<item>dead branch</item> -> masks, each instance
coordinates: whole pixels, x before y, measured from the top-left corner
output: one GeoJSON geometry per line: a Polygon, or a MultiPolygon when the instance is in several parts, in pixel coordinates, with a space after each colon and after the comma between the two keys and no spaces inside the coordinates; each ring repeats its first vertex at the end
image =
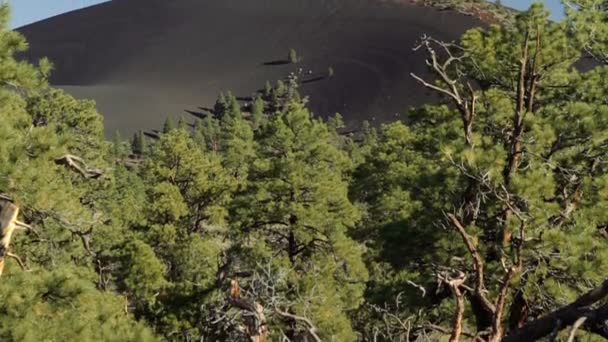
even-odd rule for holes
{"type": "Polygon", "coordinates": [[[574,323],[570,332],[567,342],[574,342],[576,332],[580,327],[580,326],[584,324],[584,323],[587,319],[587,317],[581,317],[574,323]]]}
{"type": "MultiPolygon", "coordinates": [[[[398,315],[401,304],[401,297],[404,292],[400,292],[395,298],[394,308],[386,303],[382,306],[373,304],[369,304],[372,310],[378,313],[382,316],[382,320],[386,326],[386,331],[384,334],[384,338],[394,338],[399,335],[404,334],[408,342],[410,341],[409,337],[412,331],[412,320],[416,318],[417,315],[411,315],[404,319],[398,315]],[[396,321],[396,324],[392,323],[396,321]]],[[[421,326],[416,328],[419,330],[426,327],[421,326]]],[[[378,330],[375,335],[378,335],[378,330]]]]}
{"type": "Polygon", "coordinates": [[[20,257],[18,255],[8,252],[7,251],[6,256],[13,258],[14,259],[15,259],[23,271],[26,271],[27,269],[27,267],[20,257]]]}
{"type": "Polygon", "coordinates": [[[24,226],[29,227],[29,226],[17,220],[19,212],[19,207],[10,202],[6,202],[3,209],[0,212],[0,277],[1,277],[4,269],[6,256],[14,259],[18,262],[22,269],[26,269],[25,265],[18,256],[10,252],[10,246],[13,235],[18,226],[22,227],[24,226]]]}
{"type": "Polygon", "coordinates": [[[268,332],[266,317],[264,311],[264,307],[256,301],[252,301],[230,295],[227,299],[228,303],[237,308],[241,309],[246,313],[245,318],[245,327],[244,332],[249,338],[251,342],[265,342],[267,338],[268,332]]]}
{"type": "Polygon", "coordinates": [[[314,341],[321,341],[316,325],[306,314],[315,295],[309,293],[306,298],[301,298],[297,286],[292,286],[290,290],[295,296],[301,299],[296,301],[304,304],[303,313],[296,313],[289,309],[294,304],[286,296],[283,291],[288,281],[288,274],[286,270],[275,271],[270,264],[260,265],[254,273],[247,272],[251,279],[242,289],[234,277],[230,283],[230,290],[226,301],[232,306],[242,310],[246,326],[241,330],[253,341],[264,341],[268,333],[266,313],[284,321],[294,323],[291,329],[300,331],[314,341]]]}
{"type": "Polygon", "coordinates": [[[69,154],[65,155],[55,159],[56,164],[64,165],[70,168],[79,173],[86,178],[95,179],[101,177],[103,174],[102,170],[89,168],[82,158],[69,154]]]}
{"type": "Polygon", "coordinates": [[[428,56],[426,63],[439,78],[443,82],[443,86],[439,86],[426,81],[414,73],[409,73],[413,78],[425,87],[435,91],[449,98],[453,103],[460,113],[465,135],[465,141],[468,146],[472,146],[472,130],[474,121],[476,114],[476,103],[478,98],[473,88],[469,82],[466,82],[466,89],[469,95],[463,95],[459,89],[459,82],[464,83],[460,86],[465,87],[464,82],[458,79],[461,73],[458,68],[458,63],[465,59],[465,55],[455,56],[452,50],[464,51],[463,48],[452,43],[443,42],[424,35],[421,39],[421,43],[413,49],[415,51],[424,48],[428,56]],[[444,52],[447,57],[443,63],[439,62],[437,55],[432,45],[438,46],[444,52]],[[456,78],[450,75],[450,70],[456,74],[456,78]]]}
{"type": "Polygon", "coordinates": [[[311,320],[305,317],[292,314],[288,312],[275,308],[274,310],[277,314],[283,318],[287,318],[304,324],[309,335],[317,342],[321,342],[320,338],[317,334],[317,327],[313,324],[311,320]]]}
{"type": "Polygon", "coordinates": [[[423,299],[426,295],[427,290],[421,285],[417,284],[410,280],[405,281],[410,285],[420,290],[422,298],[423,296],[423,299]]]}
{"type": "Polygon", "coordinates": [[[250,342],[264,342],[268,336],[268,324],[266,320],[266,316],[264,313],[264,308],[261,304],[254,300],[248,300],[241,297],[241,288],[236,278],[231,280],[230,281],[230,292],[227,298],[228,303],[233,306],[242,310],[245,314],[243,315],[245,323],[245,328],[243,331],[249,338],[250,342]]]}
{"type": "Polygon", "coordinates": [[[493,314],[495,313],[495,306],[487,299],[484,281],[484,266],[482,257],[481,257],[473,240],[455,215],[449,213],[447,215],[450,221],[459,233],[469,252],[473,260],[476,279],[474,292],[484,307],[485,310],[493,314]]]}
{"type": "Polygon", "coordinates": [[[80,239],[85,250],[91,257],[96,255],[91,246],[92,238],[91,238],[94,227],[101,222],[102,212],[97,212],[93,214],[92,220],[88,221],[80,220],[75,223],[70,222],[60,214],[54,211],[44,211],[38,210],[37,213],[44,217],[52,218],[53,219],[74,236],[80,239]],[[88,230],[82,230],[81,226],[88,226],[88,230]]]}
{"type": "Polygon", "coordinates": [[[456,312],[455,310],[452,326],[452,333],[450,337],[450,342],[458,342],[462,333],[462,323],[464,312],[464,294],[461,290],[460,287],[464,282],[466,278],[461,276],[461,278],[448,281],[448,284],[453,293],[456,300],[456,312]]]}

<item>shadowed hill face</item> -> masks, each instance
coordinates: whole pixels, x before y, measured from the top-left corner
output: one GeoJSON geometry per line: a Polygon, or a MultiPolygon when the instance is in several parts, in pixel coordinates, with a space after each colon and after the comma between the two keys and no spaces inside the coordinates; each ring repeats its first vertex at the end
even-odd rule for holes
{"type": "Polygon", "coordinates": [[[295,72],[303,82],[300,92],[311,97],[310,106],[315,113],[325,116],[340,112],[348,124],[354,126],[364,119],[380,122],[397,119],[410,107],[430,101],[430,95],[410,78],[410,72],[424,74],[426,70],[423,53],[415,53],[411,50],[421,35],[426,34],[445,40],[455,40],[467,29],[481,24],[478,20],[460,14],[412,5],[405,1],[355,0],[116,0],[46,20],[19,29],[29,41],[31,48],[26,57],[34,61],[46,55],[56,66],[51,82],[66,89],[76,96],[95,99],[105,119],[107,133],[118,129],[125,133],[140,129],[159,128],[167,115],[182,115],[185,109],[195,110],[200,106],[211,106],[220,91],[230,91],[241,97],[251,96],[268,81],[273,82],[295,72]],[[292,47],[302,60],[297,64],[284,63],[292,47]]]}

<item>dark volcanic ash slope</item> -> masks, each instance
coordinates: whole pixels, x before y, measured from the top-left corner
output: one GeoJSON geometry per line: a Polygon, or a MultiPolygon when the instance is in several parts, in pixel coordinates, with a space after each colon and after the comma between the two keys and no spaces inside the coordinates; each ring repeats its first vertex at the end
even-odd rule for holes
{"type": "Polygon", "coordinates": [[[35,60],[47,55],[56,65],[51,82],[66,89],[76,96],[95,99],[105,119],[107,133],[119,129],[127,134],[139,128],[148,129],[159,127],[167,115],[182,115],[186,109],[212,105],[219,92],[230,90],[237,96],[249,96],[269,81],[274,81],[302,68],[302,93],[311,97],[310,105],[314,113],[325,116],[340,112],[347,122],[354,125],[364,119],[375,121],[393,120],[410,106],[427,102],[431,96],[411,79],[409,72],[425,74],[424,55],[412,52],[412,48],[423,33],[447,40],[455,39],[468,28],[481,24],[473,18],[448,11],[440,11],[410,4],[406,1],[353,0],[115,0],[110,2],[59,16],[21,28],[31,47],[25,58],[35,60]],[[278,61],[286,59],[290,48],[294,48],[303,59],[299,64],[282,64],[278,61]],[[328,67],[334,68],[334,76],[320,79],[328,74],[328,67]]]}

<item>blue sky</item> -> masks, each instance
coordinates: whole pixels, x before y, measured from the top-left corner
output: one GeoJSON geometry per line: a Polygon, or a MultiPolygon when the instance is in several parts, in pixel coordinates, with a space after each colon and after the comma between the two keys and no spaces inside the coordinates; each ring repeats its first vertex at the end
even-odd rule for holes
{"type": "Polygon", "coordinates": [[[80,8],[89,6],[103,2],[106,0],[8,0],[12,10],[11,27],[15,28],[56,15],[80,8]]]}
{"type": "MultiPolygon", "coordinates": [[[[8,0],[12,7],[12,14],[11,27],[15,28],[40,20],[69,11],[103,2],[106,0],[8,0]]],[[[562,6],[559,0],[543,0],[552,12],[554,19],[560,19],[562,12],[562,6]]],[[[531,0],[502,0],[502,3],[508,6],[519,9],[525,9],[531,4],[531,0]]]]}
{"type": "MultiPolygon", "coordinates": [[[[544,0],[545,5],[548,7],[552,14],[552,19],[557,20],[561,19],[563,16],[563,6],[561,0],[544,0]]],[[[517,9],[524,9],[528,8],[533,1],[527,0],[501,0],[504,5],[517,9]]]]}

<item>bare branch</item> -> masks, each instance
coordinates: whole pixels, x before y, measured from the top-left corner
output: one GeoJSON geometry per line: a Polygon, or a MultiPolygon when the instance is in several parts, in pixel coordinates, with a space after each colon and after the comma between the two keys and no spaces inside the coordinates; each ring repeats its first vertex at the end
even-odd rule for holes
{"type": "MultiPolygon", "coordinates": [[[[406,318],[405,319],[399,316],[399,312],[401,303],[400,297],[401,299],[402,291],[396,296],[394,308],[386,302],[383,307],[373,304],[369,304],[372,310],[382,315],[382,320],[386,326],[386,332],[382,334],[388,339],[393,339],[397,336],[404,334],[408,342],[412,329],[412,325],[411,321],[416,318],[416,315],[411,315],[406,318]],[[397,328],[392,322],[396,322],[397,328]]],[[[376,331],[376,335],[378,335],[380,331],[376,331]]],[[[419,327],[419,329],[423,329],[425,327],[419,327]]]]}
{"type": "Polygon", "coordinates": [[[464,295],[460,288],[460,285],[463,284],[466,278],[464,277],[458,279],[452,280],[448,283],[455,297],[456,301],[456,312],[455,310],[452,326],[452,333],[450,337],[450,342],[458,342],[462,333],[462,323],[464,312],[464,295]]]}
{"type": "Polygon", "coordinates": [[[96,179],[102,176],[103,174],[102,170],[89,168],[82,158],[69,154],[65,155],[55,159],[55,162],[58,164],[64,165],[70,168],[79,173],[86,178],[96,179]]]}
{"type": "Polygon", "coordinates": [[[8,201],[0,212],[0,277],[1,277],[4,269],[6,256],[17,260],[21,267],[25,269],[25,266],[21,259],[14,254],[10,253],[10,246],[14,232],[15,232],[17,219],[19,212],[19,207],[8,201]]]}
{"type": "Polygon", "coordinates": [[[567,342],[574,342],[576,332],[580,327],[587,319],[587,317],[581,317],[574,323],[570,332],[567,342]]]}
{"type": "Polygon", "coordinates": [[[421,285],[417,284],[410,280],[405,281],[410,285],[420,290],[422,294],[422,297],[425,297],[427,292],[425,288],[421,285]]]}
{"type": "Polygon", "coordinates": [[[474,268],[476,274],[475,293],[484,306],[486,310],[492,313],[495,313],[495,307],[487,298],[485,294],[484,275],[484,267],[483,260],[480,255],[475,244],[470,236],[455,215],[449,213],[447,215],[450,221],[459,233],[469,252],[473,260],[474,268]]]}
{"type": "Polygon", "coordinates": [[[12,258],[17,261],[17,262],[23,271],[27,271],[27,269],[28,269],[26,265],[18,255],[8,252],[5,255],[12,258]]]}
{"type": "Polygon", "coordinates": [[[456,44],[443,42],[424,35],[420,44],[414,48],[414,51],[424,48],[428,56],[426,63],[439,78],[444,85],[439,86],[426,81],[413,73],[410,74],[413,78],[424,86],[448,97],[453,103],[461,114],[465,136],[465,141],[469,146],[473,146],[472,137],[472,130],[475,117],[476,105],[477,97],[474,90],[469,82],[466,82],[466,87],[461,79],[463,75],[459,68],[458,64],[467,56],[464,49],[456,44]],[[437,55],[432,45],[438,46],[447,57],[443,63],[439,62],[437,55]],[[463,96],[460,89],[464,89],[468,90],[468,96],[463,96]],[[453,55],[453,50],[458,50],[461,54],[458,56],[453,55]]]}
{"type": "Polygon", "coordinates": [[[266,339],[268,332],[266,317],[264,313],[264,307],[256,301],[250,301],[236,296],[230,295],[227,299],[231,305],[245,311],[248,315],[246,316],[245,323],[246,326],[244,330],[245,333],[249,338],[251,342],[261,342],[266,341],[266,339]]]}
{"type": "Polygon", "coordinates": [[[424,86],[426,87],[434,90],[452,98],[456,103],[461,103],[461,99],[458,95],[453,93],[446,89],[437,86],[427,82],[425,80],[413,73],[410,73],[410,75],[424,86]]]}
{"type": "Polygon", "coordinates": [[[296,321],[304,323],[310,336],[317,342],[321,342],[321,340],[319,336],[318,336],[316,332],[317,330],[316,326],[312,323],[312,321],[305,317],[292,314],[288,312],[275,308],[274,311],[280,316],[284,318],[288,318],[296,321]]]}
{"type": "Polygon", "coordinates": [[[257,270],[251,274],[251,280],[241,289],[235,277],[231,282],[230,293],[227,297],[227,302],[231,305],[240,309],[244,312],[245,332],[252,342],[261,341],[260,337],[265,337],[268,333],[265,313],[271,314],[280,319],[295,323],[291,329],[300,330],[305,334],[316,341],[322,341],[318,335],[316,326],[311,319],[306,316],[311,302],[314,298],[314,288],[307,292],[307,298],[302,298],[297,286],[286,286],[288,279],[288,272],[284,270],[275,271],[269,263],[265,265],[258,265],[257,270]],[[289,309],[294,304],[287,298],[284,288],[290,288],[290,292],[303,307],[300,312],[295,313],[289,309]],[[264,303],[263,307],[260,303],[264,303]]]}

